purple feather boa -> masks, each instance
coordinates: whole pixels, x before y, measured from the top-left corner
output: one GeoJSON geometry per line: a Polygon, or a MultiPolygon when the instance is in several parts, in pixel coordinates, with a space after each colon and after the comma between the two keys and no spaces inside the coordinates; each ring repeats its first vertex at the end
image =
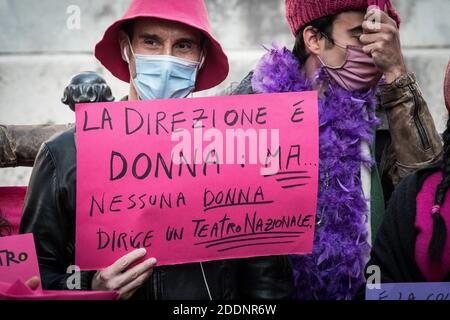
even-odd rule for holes
{"type": "MultiPolygon", "coordinates": [[[[362,192],[362,184],[360,176],[361,165],[371,167],[374,161],[363,156],[361,150],[361,142],[365,141],[372,145],[374,129],[379,122],[375,114],[375,89],[362,93],[353,93],[346,91],[328,79],[324,69],[319,69],[314,80],[318,86],[327,86],[324,96],[319,99],[319,129],[320,135],[319,160],[319,190],[317,215],[320,222],[316,227],[313,254],[301,256],[290,256],[294,271],[295,298],[305,300],[335,300],[352,299],[364,281],[364,267],[369,254],[368,231],[366,226],[368,207],[362,192]]],[[[313,90],[313,84],[306,79],[295,56],[287,49],[274,47],[262,58],[253,75],[252,86],[255,92],[265,93],[307,91],[313,90]]]]}

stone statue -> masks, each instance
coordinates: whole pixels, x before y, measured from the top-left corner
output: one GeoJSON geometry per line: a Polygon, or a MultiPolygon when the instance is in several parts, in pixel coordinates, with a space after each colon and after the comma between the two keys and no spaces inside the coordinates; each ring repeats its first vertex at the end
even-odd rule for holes
{"type": "Polygon", "coordinates": [[[63,98],[61,99],[62,103],[68,105],[73,112],[75,109],[75,104],[80,103],[109,102],[114,101],[111,90],[104,79],[96,73],[88,71],[89,72],[84,72],[74,76],[67,87],[65,88],[63,98]]]}
{"type": "MultiPolygon", "coordinates": [[[[0,124],[0,168],[23,166],[33,166],[35,158],[42,143],[52,136],[73,126],[73,124],[61,125],[14,125],[8,126],[0,124]]],[[[68,85],[65,89],[61,101],[68,106],[74,112],[76,103],[111,102],[114,100],[111,90],[104,79],[95,72],[83,72],[72,77],[68,85]]]]}

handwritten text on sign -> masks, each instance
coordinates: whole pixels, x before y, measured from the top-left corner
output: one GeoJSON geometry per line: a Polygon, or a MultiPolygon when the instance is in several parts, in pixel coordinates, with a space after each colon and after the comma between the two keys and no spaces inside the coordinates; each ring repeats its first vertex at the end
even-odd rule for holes
{"type": "Polygon", "coordinates": [[[19,235],[0,237],[0,282],[12,284],[18,280],[25,282],[31,278],[40,276],[34,241],[33,234],[22,234],[24,235],[19,235]]]}
{"type": "Polygon", "coordinates": [[[287,254],[311,253],[314,230],[318,177],[318,113],[316,92],[272,94],[151,101],[137,101],[78,105],[76,111],[77,183],[76,264],[83,269],[96,269],[106,267],[134,248],[145,247],[149,256],[156,257],[159,265],[184,263],[233,258],[287,254]]]}
{"type": "Polygon", "coordinates": [[[393,283],[379,284],[379,288],[366,288],[366,300],[439,300],[450,300],[450,283],[441,282],[443,283],[436,282],[434,283],[420,282],[422,283],[393,283]]]}

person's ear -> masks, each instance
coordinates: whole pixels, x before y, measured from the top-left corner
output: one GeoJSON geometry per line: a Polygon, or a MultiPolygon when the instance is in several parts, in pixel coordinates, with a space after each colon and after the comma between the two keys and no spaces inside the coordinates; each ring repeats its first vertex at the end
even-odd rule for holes
{"type": "Polygon", "coordinates": [[[322,48],[324,40],[324,38],[314,27],[310,26],[309,26],[304,29],[303,33],[303,37],[306,51],[315,55],[320,55],[322,48]]]}
{"type": "Polygon", "coordinates": [[[128,63],[130,63],[130,58],[129,60],[130,54],[130,50],[129,46],[130,40],[129,42],[128,36],[126,32],[122,30],[120,30],[119,33],[119,42],[121,53],[122,59],[128,63]]]}

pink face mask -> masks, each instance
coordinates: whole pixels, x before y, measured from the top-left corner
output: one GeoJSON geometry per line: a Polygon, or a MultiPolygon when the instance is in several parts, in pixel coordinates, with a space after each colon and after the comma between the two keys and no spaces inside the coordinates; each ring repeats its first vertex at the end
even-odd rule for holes
{"type": "Polygon", "coordinates": [[[361,47],[355,46],[344,46],[334,43],[340,47],[346,49],[346,58],[343,64],[337,67],[332,67],[327,65],[319,58],[327,73],[335,81],[343,88],[351,92],[365,90],[376,86],[381,78],[382,77],[382,73],[375,64],[373,58],[366,54],[361,47]]]}

